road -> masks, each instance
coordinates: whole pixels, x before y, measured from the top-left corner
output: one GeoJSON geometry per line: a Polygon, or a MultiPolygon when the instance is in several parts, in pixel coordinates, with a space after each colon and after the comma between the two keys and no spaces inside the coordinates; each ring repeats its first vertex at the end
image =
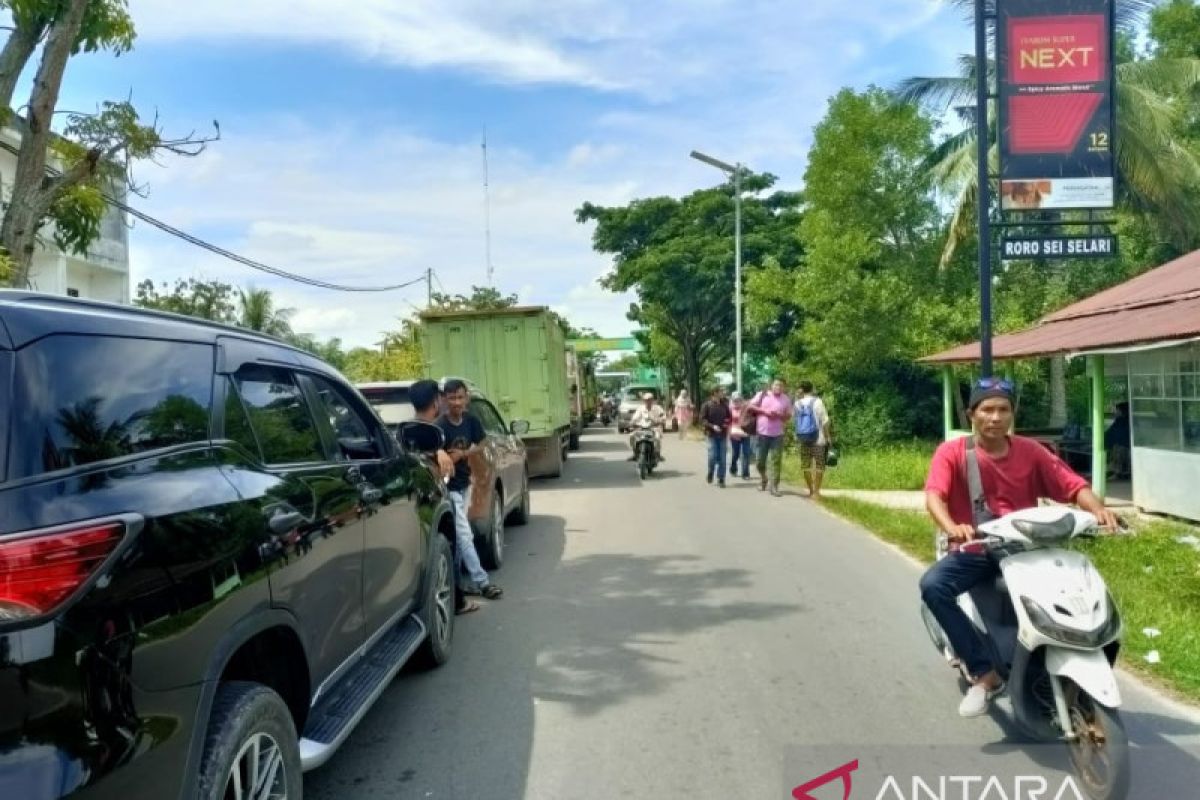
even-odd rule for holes
{"type": "MultiPolygon", "coordinates": [[[[953,675],[928,642],[916,611],[919,568],[890,547],[793,493],[776,499],[739,480],[723,490],[705,484],[703,446],[667,438],[667,463],[644,484],[625,458],[624,436],[592,428],[560,480],[535,483],[532,523],[509,531],[508,561],[497,577],[507,595],[458,621],[452,662],[432,673],[406,671],[393,683],[330,764],[306,777],[305,791],[312,800],[345,800],[352,797],[565,800],[630,798],[787,798],[796,785],[857,757],[881,765],[924,763],[950,775],[976,774],[1000,763],[1052,771],[1057,757],[1025,744],[1013,749],[1005,699],[987,717],[965,721],[955,714],[961,692],[953,675]]],[[[1125,721],[1135,749],[1133,798],[1194,798],[1200,785],[1200,716],[1124,681],[1125,721]]],[[[843,797],[828,785],[814,797],[843,797]]]]}

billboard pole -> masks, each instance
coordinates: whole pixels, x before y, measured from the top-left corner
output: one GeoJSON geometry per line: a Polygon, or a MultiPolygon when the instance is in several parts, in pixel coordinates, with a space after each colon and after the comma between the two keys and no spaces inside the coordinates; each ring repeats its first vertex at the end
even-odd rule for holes
{"type": "Polygon", "coordinates": [[[992,377],[991,292],[992,287],[990,209],[990,198],[988,110],[988,84],[987,37],[985,0],[975,0],[977,96],[976,110],[978,179],[977,198],[978,212],[981,332],[980,337],[981,377],[992,377]]]}

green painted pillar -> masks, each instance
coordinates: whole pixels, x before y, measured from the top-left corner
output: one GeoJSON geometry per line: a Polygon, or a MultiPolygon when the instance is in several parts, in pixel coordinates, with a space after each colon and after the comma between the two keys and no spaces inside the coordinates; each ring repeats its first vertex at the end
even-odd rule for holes
{"type": "Polygon", "coordinates": [[[947,364],[942,371],[943,393],[944,439],[948,440],[955,427],[955,412],[953,398],[953,368],[947,364]]]}
{"type": "Polygon", "coordinates": [[[1091,379],[1091,407],[1092,445],[1092,489],[1102,499],[1106,493],[1107,461],[1104,443],[1104,431],[1106,400],[1105,395],[1105,371],[1103,355],[1092,355],[1087,357],[1091,379]]]}

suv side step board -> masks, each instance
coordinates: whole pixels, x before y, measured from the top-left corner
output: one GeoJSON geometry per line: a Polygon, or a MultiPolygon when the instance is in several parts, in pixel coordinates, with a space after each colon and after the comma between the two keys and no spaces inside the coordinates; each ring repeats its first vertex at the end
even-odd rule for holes
{"type": "Polygon", "coordinates": [[[373,646],[363,657],[311,710],[299,743],[302,770],[306,771],[321,766],[330,758],[426,637],[426,629],[417,615],[409,615],[400,621],[373,646]]]}

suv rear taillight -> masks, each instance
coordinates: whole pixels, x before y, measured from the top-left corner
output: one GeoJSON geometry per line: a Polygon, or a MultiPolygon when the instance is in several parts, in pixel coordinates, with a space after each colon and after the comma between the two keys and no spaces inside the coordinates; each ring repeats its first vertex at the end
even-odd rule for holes
{"type": "Polygon", "coordinates": [[[8,539],[0,538],[0,622],[11,622],[43,616],[55,610],[83,584],[115,550],[123,538],[126,526],[118,522],[59,529],[42,534],[35,533],[8,539]]]}

